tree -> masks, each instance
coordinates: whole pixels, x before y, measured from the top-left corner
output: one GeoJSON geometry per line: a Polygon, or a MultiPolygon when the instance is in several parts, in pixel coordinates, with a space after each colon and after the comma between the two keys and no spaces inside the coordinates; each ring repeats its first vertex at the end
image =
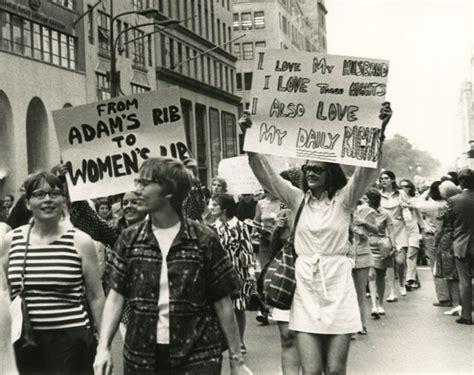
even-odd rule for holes
{"type": "Polygon", "coordinates": [[[383,168],[393,171],[396,175],[397,179],[408,178],[412,180],[417,173],[415,167],[420,166],[422,170],[421,175],[426,178],[430,178],[436,177],[441,166],[440,161],[436,159],[428,152],[414,148],[407,138],[395,133],[393,138],[385,140],[383,148],[383,168]]]}

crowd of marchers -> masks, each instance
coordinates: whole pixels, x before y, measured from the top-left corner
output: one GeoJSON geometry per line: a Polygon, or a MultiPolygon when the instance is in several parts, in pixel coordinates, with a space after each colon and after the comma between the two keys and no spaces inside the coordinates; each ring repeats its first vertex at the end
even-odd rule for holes
{"type": "MultiPolygon", "coordinates": [[[[200,183],[195,159],[150,158],[141,165],[133,191],[92,201],[69,202],[64,166],[30,175],[21,187],[21,196],[8,195],[3,198],[0,224],[1,302],[0,370],[14,374],[111,374],[113,370],[112,342],[117,331],[123,336],[123,365],[125,374],[221,374],[223,353],[228,352],[231,375],[252,373],[245,363],[247,352],[245,343],[246,311],[258,310],[257,321],[264,326],[271,320],[277,321],[281,342],[281,366],[283,374],[345,373],[351,340],[367,333],[367,319],[378,320],[391,313],[385,302],[396,303],[399,298],[413,298],[420,286],[416,264],[426,258],[432,270],[436,294],[435,306],[446,307],[444,314],[456,316],[455,323],[472,325],[472,284],[474,248],[474,170],[468,169],[450,173],[427,186],[416,186],[408,178],[397,179],[393,172],[382,169],[383,153],[381,146],[377,168],[357,167],[349,179],[339,164],[310,161],[277,174],[264,155],[248,152],[249,164],[262,187],[262,192],[237,196],[228,194],[226,181],[216,176],[208,189],[200,183]],[[267,275],[290,242],[293,248],[295,287],[290,309],[278,309],[266,300],[267,275]],[[23,314],[23,329],[12,345],[11,335],[17,335],[8,308],[16,302],[23,314]],[[371,306],[366,312],[365,297],[371,297],[371,306]]],[[[392,114],[389,104],[384,103],[379,116],[384,132],[392,114]]],[[[247,113],[239,122],[243,131],[253,125],[247,113]]]]}

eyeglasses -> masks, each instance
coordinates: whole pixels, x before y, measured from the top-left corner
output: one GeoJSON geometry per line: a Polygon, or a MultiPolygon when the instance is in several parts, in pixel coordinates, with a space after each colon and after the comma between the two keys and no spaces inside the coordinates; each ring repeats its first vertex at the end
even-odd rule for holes
{"type": "Polygon", "coordinates": [[[145,187],[153,183],[155,183],[159,184],[162,182],[158,180],[153,180],[141,178],[137,178],[133,180],[136,187],[145,187]]]}
{"type": "Polygon", "coordinates": [[[326,171],[328,169],[320,165],[314,165],[306,164],[302,166],[302,172],[306,174],[307,173],[312,172],[318,175],[320,175],[326,171]]]}
{"type": "Polygon", "coordinates": [[[59,189],[54,189],[50,191],[38,190],[31,193],[31,197],[33,197],[39,199],[44,199],[47,195],[51,198],[54,199],[63,196],[63,191],[59,189]]]}

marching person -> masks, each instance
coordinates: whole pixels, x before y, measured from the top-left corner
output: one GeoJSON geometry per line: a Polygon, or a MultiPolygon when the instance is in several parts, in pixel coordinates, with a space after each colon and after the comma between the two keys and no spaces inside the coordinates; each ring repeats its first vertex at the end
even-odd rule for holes
{"type": "Polygon", "coordinates": [[[92,359],[94,349],[93,324],[99,330],[104,302],[104,296],[99,277],[99,264],[93,241],[89,236],[71,225],[69,221],[63,218],[65,199],[63,185],[59,178],[50,173],[42,172],[29,178],[25,184],[25,202],[33,217],[32,222],[7,233],[2,243],[0,254],[7,274],[12,300],[21,294],[24,296],[38,349],[32,353],[15,345],[15,353],[20,374],[93,374],[92,359]],[[88,315],[88,310],[92,312],[92,317],[88,315]]]}
{"type": "Polygon", "coordinates": [[[143,163],[136,181],[139,210],[149,213],[145,220],[123,231],[109,260],[106,282],[111,289],[106,300],[97,354],[94,367],[97,374],[111,374],[112,366],[111,344],[121,318],[124,301],[129,300],[130,316],[124,347],[124,373],[129,374],[221,374],[222,351],[226,348],[225,337],[229,346],[231,375],[250,373],[245,365],[241,353],[239,333],[230,296],[236,295],[240,287],[238,277],[217,236],[211,229],[182,215],[182,203],[191,187],[191,175],[180,160],[168,158],[150,158],[143,163]]]}
{"type": "MultiPolygon", "coordinates": [[[[303,165],[301,190],[293,186],[278,175],[263,155],[249,152],[249,163],[255,175],[263,187],[276,196],[294,212],[302,207],[300,219],[295,229],[296,273],[296,289],[291,307],[289,328],[297,332],[297,348],[304,375],[327,373],[345,374],[351,334],[362,329],[356,294],[351,275],[353,262],[348,256],[348,237],[351,214],[358,201],[380,172],[381,153],[378,160],[378,168],[368,168],[358,167],[348,182],[339,164],[314,161],[308,161],[303,165]]],[[[383,120],[381,142],[385,138],[383,134],[392,114],[389,103],[384,103],[379,117],[383,120]]],[[[244,132],[251,124],[250,117],[246,112],[239,122],[244,132]]]]}

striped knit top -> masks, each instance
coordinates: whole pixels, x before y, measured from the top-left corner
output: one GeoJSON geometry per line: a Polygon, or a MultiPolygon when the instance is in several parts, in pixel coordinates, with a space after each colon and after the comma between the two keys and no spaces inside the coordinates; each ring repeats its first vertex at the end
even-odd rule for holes
{"type": "MultiPolygon", "coordinates": [[[[75,228],[71,228],[59,238],[47,245],[29,246],[27,253],[25,280],[25,297],[33,329],[38,330],[67,329],[81,327],[89,327],[89,321],[84,302],[84,285],[82,273],[82,261],[74,245],[75,228]]],[[[9,253],[8,272],[8,280],[11,288],[12,300],[20,293],[22,272],[25,252],[26,240],[22,230],[19,228],[14,231],[9,253]]]]}

